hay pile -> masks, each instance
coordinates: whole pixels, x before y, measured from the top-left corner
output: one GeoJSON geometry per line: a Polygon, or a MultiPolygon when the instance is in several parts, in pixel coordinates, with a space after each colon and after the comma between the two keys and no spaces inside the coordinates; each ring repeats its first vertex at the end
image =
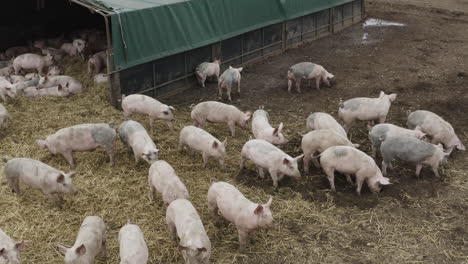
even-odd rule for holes
{"type": "MultiPolygon", "coordinates": [[[[371,195],[364,190],[362,198],[355,196],[352,187],[346,185],[344,179],[336,179],[338,194],[329,193],[327,180],[319,169],[312,169],[312,174],[297,182],[287,180],[280,182],[280,191],[274,191],[270,177],[260,180],[250,162],[247,170],[239,174],[239,154],[243,144],[250,138],[249,131],[236,128],[236,138],[231,138],[228,126],[209,124],[206,129],[220,140],[228,137],[226,171],[221,170],[217,162],[212,159],[207,168],[203,168],[201,155],[192,156],[177,151],[179,131],[184,125],[191,124],[189,105],[176,105],[177,110],[175,131],[170,131],[164,122],[158,121],[152,136],[161,152],[160,157],[172,165],[190,192],[191,200],[201,217],[212,243],[212,263],[304,263],[381,262],[384,254],[388,262],[419,260],[414,251],[420,251],[421,257],[445,240],[445,229],[438,228],[446,221],[460,221],[460,218],[450,219],[448,208],[439,197],[424,201],[424,193],[419,197],[411,197],[410,191],[404,190],[394,195],[371,195]],[[226,222],[221,228],[214,225],[206,204],[206,195],[212,178],[232,183],[251,200],[265,203],[270,195],[274,195],[272,208],[276,226],[270,230],[257,232],[244,255],[238,252],[238,238],[236,229],[226,222]],[[414,222],[413,215],[405,215],[408,211],[401,208],[427,206],[427,202],[433,205],[427,213],[426,223],[414,222]],[[420,247],[416,250],[411,249],[415,242],[420,247]],[[357,247],[361,248],[359,252],[353,251],[357,247]]],[[[78,230],[85,216],[96,215],[103,217],[108,227],[108,260],[98,259],[97,263],[119,263],[118,231],[129,219],[143,230],[150,253],[150,263],[181,263],[182,259],[176,243],[171,240],[165,222],[165,210],[161,202],[151,202],[147,179],[149,165],[142,162],[136,167],[132,158],[128,158],[120,140],[117,144],[116,167],[110,167],[103,150],[74,154],[77,166],[74,182],[80,193],[75,196],[65,196],[64,209],[57,209],[41,192],[21,185],[22,194],[18,196],[11,192],[4,177],[0,177],[0,227],[14,239],[25,239],[27,247],[22,253],[23,263],[64,263],[56,247],[59,242],[70,247],[74,242],[78,230]]],[[[91,78],[86,75],[85,63],[77,59],[66,59],[65,64],[66,74],[76,77],[89,87],[86,93],[66,98],[22,98],[6,106],[11,115],[10,128],[1,135],[0,155],[11,157],[28,157],[40,160],[52,166],[69,171],[68,165],[61,155],[53,156],[38,147],[34,142],[64,127],[82,123],[113,122],[119,125],[123,115],[107,103],[107,89],[105,85],[94,85],[91,78]]],[[[291,142],[283,149],[293,156],[300,154],[300,133],[304,132],[304,113],[299,110],[292,112],[276,112],[272,117],[273,125],[285,120],[285,131],[291,142]]],[[[455,260],[464,256],[454,248],[443,253],[455,260]]],[[[458,178],[457,166],[443,172],[458,178]]],[[[355,141],[360,144],[365,141],[366,134],[361,131],[355,141]]],[[[139,116],[133,118],[148,127],[147,118],[139,116]]],[[[423,184],[432,185],[431,180],[423,180],[423,184]]],[[[458,185],[466,187],[468,182],[464,181],[458,185]]],[[[412,175],[409,169],[405,174],[412,175]]]]}

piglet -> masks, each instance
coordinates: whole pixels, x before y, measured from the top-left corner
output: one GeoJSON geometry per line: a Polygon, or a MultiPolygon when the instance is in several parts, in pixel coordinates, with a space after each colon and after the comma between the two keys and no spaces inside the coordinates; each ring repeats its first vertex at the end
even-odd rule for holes
{"type": "Polygon", "coordinates": [[[11,75],[10,77],[12,85],[13,84],[14,84],[27,81],[26,77],[19,75],[11,75]]]}
{"type": "Polygon", "coordinates": [[[326,113],[320,112],[314,112],[316,113],[311,113],[307,118],[306,123],[306,127],[309,131],[312,130],[329,129],[334,131],[342,136],[347,138],[347,134],[344,128],[330,115],[326,113]]]}
{"type": "Polygon", "coordinates": [[[227,94],[229,101],[233,101],[231,99],[231,90],[234,85],[237,85],[237,90],[240,97],[240,89],[241,73],[243,69],[242,67],[238,68],[234,68],[230,66],[229,67],[229,68],[223,72],[223,73],[218,79],[218,98],[222,100],[222,89],[226,89],[227,90],[227,94]]]}
{"type": "Polygon", "coordinates": [[[270,228],[273,224],[273,218],[270,208],[272,201],[272,196],[266,204],[258,204],[251,201],[244,196],[239,190],[229,183],[223,182],[217,182],[212,184],[208,191],[208,208],[215,219],[219,212],[224,218],[235,225],[238,231],[240,247],[242,251],[248,243],[249,239],[249,235],[258,229],[263,228],[270,228]]]}
{"type": "Polygon", "coordinates": [[[31,50],[32,49],[26,46],[15,46],[8,48],[5,52],[5,58],[7,59],[11,59],[21,55],[22,54],[29,53],[31,50]]]}
{"type": "Polygon", "coordinates": [[[211,248],[211,244],[201,220],[196,210],[193,206],[190,201],[183,199],[177,199],[168,206],[166,213],[166,222],[170,231],[171,235],[174,240],[178,237],[180,238],[179,247],[186,264],[210,264],[211,248]]]}
{"type": "Polygon", "coordinates": [[[202,156],[204,165],[206,167],[209,158],[212,157],[216,159],[224,169],[224,162],[226,154],[227,139],[222,142],[217,139],[209,133],[202,129],[194,126],[186,126],[180,131],[179,144],[179,150],[181,151],[185,145],[191,152],[195,151],[202,152],[202,156]]]}
{"type": "Polygon", "coordinates": [[[268,170],[273,181],[273,186],[278,189],[278,181],[282,179],[285,175],[293,178],[297,180],[300,179],[301,175],[299,171],[297,162],[303,157],[303,155],[293,158],[285,153],[281,150],[267,141],[260,139],[252,139],[245,143],[242,149],[241,154],[240,169],[242,170],[245,166],[246,161],[251,160],[254,162],[261,178],[264,179],[264,169],[268,170]]]}
{"type": "Polygon", "coordinates": [[[1,104],[0,105],[0,130],[2,129],[6,129],[8,127],[9,123],[9,114],[6,108],[1,104]]]}
{"type": "Polygon", "coordinates": [[[7,77],[11,75],[15,72],[14,67],[11,65],[4,67],[0,69],[0,76],[5,77],[7,77]]]}
{"type": "Polygon", "coordinates": [[[416,175],[418,178],[423,165],[427,165],[431,167],[435,175],[439,177],[438,169],[440,165],[445,165],[447,162],[447,157],[451,154],[443,152],[443,148],[442,144],[436,145],[411,137],[401,136],[396,136],[394,137],[390,137],[386,139],[381,143],[380,148],[383,160],[382,163],[382,169],[383,175],[387,175],[387,167],[393,168],[391,162],[396,159],[411,164],[416,165],[416,175]]]}
{"type": "Polygon", "coordinates": [[[92,76],[95,74],[99,73],[105,68],[107,63],[106,56],[106,51],[101,51],[91,56],[88,61],[88,73],[91,77],[92,76]]]}
{"type": "Polygon", "coordinates": [[[298,93],[302,93],[300,88],[302,80],[310,80],[315,79],[316,85],[316,89],[320,91],[320,85],[321,81],[325,82],[329,87],[330,85],[329,79],[334,78],[334,75],[328,72],[320,65],[314,63],[308,62],[304,62],[293,65],[289,68],[287,73],[288,85],[288,90],[289,94],[291,91],[293,80],[296,85],[296,89],[298,93]]]}
{"type": "Polygon", "coordinates": [[[127,148],[130,155],[133,151],[135,162],[136,165],[140,158],[146,161],[150,165],[158,160],[158,155],[159,151],[151,138],[143,126],[138,122],[131,120],[127,120],[122,123],[119,128],[119,134],[120,138],[123,143],[127,148]]]}
{"type": "Polygon", "coordinates": [[[64,256],[64,260],[65,264],[94,264],[96,257],[100,251],[102,255],[106,259],[106,226],[102,218],[95,216],[87,216],[84,220],[80,228],[74,244],[70,249],[62,245],[58,245],[59,250],[64,256]]]}
{"type": "Polygon", "coordinates": [[[195,126],[203,128],[207,122],[214,123],[227,123],[230,130],[232,136],[235,136],[235,129],[236,125],[242,128],[248,128],[248,122],[251,116],[251,112],[242,112],[235,106],[222,103],[214,101],[208,101],[197,104],[193,109],[191,113],[191,117],[194,122],[195,126]]]}
{"type": "Polygon", "coordinates": [[[146,264],[148,260],[148,250],[147,245],[145,241],[143,231],[136,225],[128,223],[120,229],[118,238],[120,246],[120,264],[146,264]]]}
{"type": "Polygon", "coordinates": [[[25,98],[26,97],[35,97],[52,96],[56,96],[65,97],[70,95],[70,93],[60,85],[57,85],[59,86],[40,89],[39,90],[34,87],[29,87],[23,90],[25,98]]]}
{"type": "Polygon", "coordinates": [[[387,95],[382,90],[378,98],[366,98],[362,97],[350,99],[344,102],[340,103],[338,112],[338,116],[345,122],[344,127],[348,132],[351,127],[355,121],[368,121],[368,127],[370,130],[372,121],[379,121],[379,123],[384,123],[386,119],[388,113],[392,102],[396,99],[397,94],[393,94],[387,95]]]}
{"type": "Polygon", "coordinates": [[[180,179],[176,174],[175,171],[170,164],[163,160],[158,160],[152,164],[149,170],[149,175],[148,180],[152,195],[153,200],[156,201],[156,192],[161,193],[163,202],[167,206],[173,201],[177,199],[189,199],[189,194],[187,189],[180,179]]]}
{"type": "Polygon", "coordinates": [[[75,172],[66,173],[41,162],[40,161],[27,158],[15,158],[7,161],[4,159],[6,163],[4,171],[8,184],[16,194],[20,194],[19,182],[22,182],[32,188],[41,190],[48,198],[55,202],[57,206],[62,207],[63,203],[63,194],[75,194],[76,191],[73,185],[72,178],[75,174],[75,172]]]}
{"type": "Polygon", "coordinates": [[[122,95],[122,107],[124,114],[124,118],[129,118],[131,114],[136,113],[147,115],[149,119],[150,125],[151,130],[153,130],[153,122],[156,120],[165,120],[169,128],[172,130],[174,119],[174,111],[176,110],[174,107],[163,104],[155,99],[151,97],[139,94],[134,94],[127,96],[122,95]]]}
{"type": "Polygon", "coordinates": [[[104,148],[109,157],[112,166],[114,163],[114,155],[116,136],[116,132],[113,124],[98,123],[94,124],[82,124],[60,129],[55,133],[50,135],[44,140],[38,140],[37,143],[41,148],[47,148],[51,154],[62,154],[69,164],[72,169],[75,165],[72,153],[77,152],[92,151],[99,147],[104,148]]]}
{"type": "Polygon", "coordinates": [[[283,123],[280,123],[278,127],[274,128],[270,125],[268,112],[264,111],[261,105],[260,108],[254,112],[252,120],[252,131],[256,139],[262,139],[267,141],[275,145],[285,145],[288,141],[282,132],[283,127],[283,123]]]}
{"type": "Polygon", "coordinates": [[[19,264],[21,263],[20,252],[25,246],[24,241],[19,241],[21,242],[16,241],[11,238],[1,229],[0,230],[0,263],[11,264],[19,264]]]}
{"type": "Polygon", "coordinates": [[[71,43],[63,43],[60,48],[62,50],[67,54],[70,56],[82,56],[84,49],[86,45],[86,41],[81,39],[76,39],[71,43]]]}
{"type": "Polygon", "coordinates": [[[74,78],[69,76],[61,75],[53,76],[49,76],[45,76],[40,78],[39,80],[39,84],[37,85],[37,89],[40,89],[54,87],[60,85],[70,94],[76,94],[84,92],[86,88],[81,82],[74,78]]]}
{"type": "Polygon", "coordinates": [[[59,66],[53,65],[55,66],[50,66],[48,69],[47,75],[50,76],[55,76],[63,74],[63,69],[59,66]]]}
{"type": "Polygon", "coordinates": [[[5,103],[9,102],[9,98],[13,98],[12,99],[16,98],[17,92],[16,94],[16,90],[13,84],[8,81],[7,79],[3,78],[1,78],[0,81],[0,96],[5,103]]]}
{"type": "Polygon", "coordinates": [[[350,175],[355,175],[357,188],[356,189],[357,194],[360,195],[363,184],[365,180],[371,192],[376,193],[381,191],[382,186],[390,184],[389,179],[383,176],[380,169],[372,158],[363,152],[353,147],[347,146],[335,146],[327,149],[320,155],[320,164],[327,176],[331,186],[332,191],[336,192],[334,181],[334,173],[339,172],[345,175],[349,183],[353,184],[350,175]]]}
{"type": "Polygon", "coordinates": [[[369,132],[369,138],[371,142],[372,152],[372,156],[376,159],[376,150],[380,148],[381,143],[387,138],[395,136],[404,136],[413,137],[418,139],[422,139],[427,135],[422,132],[418,125],[414,130],[406,129],[392,124],[384,123],[382,124],[378,124],[373,127],[369,132]]]}
{"type": "Polygon", "coordinates": [[[407,126],[411,129],[415,129],[418,125],[424,133],[431,137],[431,142],[434,144],[442,143],[445,148],[451,153],[454,148],[457,148],[458,150],[465,151],[466,149],[458,137],[455,133],[453,128],[450,123],[444,120],[443,118],[432,112],[423,110],[419,110],[409,114],[407,122],[407,126]]]}
{"type": "Polygon", "coordinates": [[[203,88],[205,88],[205,83],[206,79],[210,77],[214,77],[218,80],[220,72],[220,60],[218,59],[212,62],[212,63],[208,62],[204,62],[197,66],[196,70],[195,71],[195,75],[198,81],[203,88]]]}
{"type": "Polygon", "coordinates": [[[21,70],[35,70],[40,74],[41,74],[50,66],[54,64],[54,61],[52,57],[48,55],[44,56],[39,55],[35,54],[27,53],[19,56],[14,59],[13,63],[13,67],[16,75],[18,75],[19,74],[21,70]]]}
{"type": "Polygon", "coordinates": [[[330,147],[335,146],[348,146],[357,148],[360,144],[353,144],[345,137],[332,130],[328,129],[321,129],[312,131],[303,136],[301,146],[304,153],[304,170],[307,174],[309,171],[309,163],[311,159],[316,167],[319,167],[319,164],[316,158],[313,157],[317,151],[321,153],[330,147]]]}
{"type": "Polygon", "coordinates": [[[108,83],[109,81],[109,76],[103,73],[99,73],[99,74],[94,75],[93,79],[95,83],[99,83],[97,84],[104,83],[108,83]]]}

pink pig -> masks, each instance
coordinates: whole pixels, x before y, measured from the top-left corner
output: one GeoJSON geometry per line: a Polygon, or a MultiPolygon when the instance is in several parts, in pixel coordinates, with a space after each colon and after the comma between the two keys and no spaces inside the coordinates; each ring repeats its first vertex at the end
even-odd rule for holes
{"type": "Polygon", "coordinates": [[[208,192],[208,207],[214,218],[218,216],[218,211],[226,219],[235,225],[238,230],[240,246],[241,250],[245,247],[249,240],[248,236],[256,230],[260,228],[270,228],[273,224],[273,218],[270,208],[272,201],[272,196],[265,205],[253,203],[231,184],[224,182],[216,182],[211,185],[208,192]]]}
{"type": "Polygon", "coordinates": [[[187,189],[180,179],[176,174],[175,171],[170,164],[163,160],[158,160],[152,164],[149,170],[149,175],[148,180],[154,202],[156,199],[156,192],[161,193],[163,202],[167,206],[173,201],[177,199],[189,199],[189,194],[187,189]]]}
{"type": "Polygon", "coordinates": [[[316,85],[316,89],[319,90],[321,81],[325,82],[329,87],[330,85],[329,79],[334,78],[334,75],[326,71],[323,66],[309,62],[303,62],[294,65],[290,67],[287,73],[288,85],[288,92],[290,93],[291,91],[293,80],[296,84],[296,89],[298,93],[302,93],[300,88],[302,80],[308,80],[315,79],[316,85]]]}

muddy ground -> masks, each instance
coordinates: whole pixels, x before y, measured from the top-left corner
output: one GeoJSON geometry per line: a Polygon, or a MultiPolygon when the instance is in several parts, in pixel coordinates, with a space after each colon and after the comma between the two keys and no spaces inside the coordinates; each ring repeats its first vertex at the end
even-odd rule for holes
{"type": "MultiPolygon", "coordinates": [[[[228,138],[227,171],[223,171],[213,162],[204,170],[200,157],[177,152],[178,131],[171,132],[160,121],[152,135],[161,151],[161,158],[171,163],[189,189],[191,198],[205,225],[213,246],[212,263],[468,263],[468,156],[465,151],[453,153],[447,166],[441,169],[441,177],[437,178],[428,168],[423,169],[420,180],[414,177],[414,168],[399,163],[389,176],[393,184],[378,194],[371,194],[366,185],[359,197],[341,176],[336,178],[337,193],[330,192],[328,182],[322,170],[314,168],[298,182],[287,180],[281,182],[279,192],[273,189],[271,179],[259,180],[252,164],[243,173],[238,170],[239,155],[242,145],[251,136],[248,131],[239,129],[235,138],[230,137],[227,127],[220,125],[208,125],[207,130],[220,139],[228,138]],[[276,224],[272,230],[258,232],[246,252],[239,254],[236,229],[231,225],[215,226],[206,207],[206,192],[212,177],[232,183],[254,201],[265,202],[271,194],[274,198],[272,208],[276,224]]],[[[405,127],[407,110],[425,109],[439,114],[452,124],[462,141],[468,146],[468,17],[465,1],[450,1],[443,4],[420,0],[403,1],[377,0],[367,2],[368,17],[406,23],[406,27],[382,27],[366,28],[356,25],[343,31],[257,63],[247,65],[242,74],[242,98],[234,102],[240,109],[253,111],[262,103],[269,112],[273,126],[284,122],[286,135],[291,142],[283,149],[292,156],[299,155],[301,135],[305,133],[305,120],[309,113],[317,111],[328,112],[336,117],[339,101],[354,97],[377,97],[380,91],[399,94],[388,115],[388,122],[405,127]],[[312,61],[322,65],[337,77],[331,86],[319,90],[303,87],[303,94],[287,94],[286,72],[289,66],[302,61],[312,61]],[[363,43],[363,34],[368,32],[368,39],[363,43]]],[[[0,179],[0,227],[15,238],[26,240],[27,247],[23,252],[23,263],[64,263],[56,248],[57,243],[72,245],[80,224],[85,215],[101,215],[108,225],[108,260],[98,258],[98,263],[118,263],[118,230],[129,219],[140,226],[144,232],[150,252],[150,263],[182,263],[181,257],[165,226],[163,204],[150,201],[147,183],[147,164],[135,166],[118,142],[117,166],[113,169],[108,165],[103,151],[75,154],[78,168],[75,183],[81,191],[77,196],[67,197],[64,210],[56,209],[40,192],[27,189],[18,197],[11,193],[4,179],[0,179]]],[[[21,99],[7,106],[13,119],[10,131],[3,134],[0,155],[32,157],[67,171],[67,165],[62,157],[50,155],[36,146],[34,142],[63,127],[86,122],[120,122],[122,114],[107,104],[104,87],[92,86],[90,79],[86,77],[83,63],[73,59],[67,73],[78,76],[91,87],[87,94],[66,98],[21,99]]],[[[213,83],[204,92],[194,91],[168,100],[177,108],[177,129],[191,123],[189,105],[203,100],[215,100],[213,83]]],[[[350,137],[353,142],[361,144],[363,152],[371,153],[365,124],[359,124],[352,131],[350,137]]],[[[148,125],[145,118],[137,117],[143,124],[148,125]]]]}

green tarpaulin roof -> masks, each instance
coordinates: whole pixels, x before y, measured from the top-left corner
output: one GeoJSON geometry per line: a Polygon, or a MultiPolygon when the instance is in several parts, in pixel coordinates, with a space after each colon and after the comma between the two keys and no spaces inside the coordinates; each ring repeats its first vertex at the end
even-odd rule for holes
{"type": "Polygon", "coordinates": [[[190,50],[213,43],[253,30],[346,3],[353,0],[75,0],[97,9],[111,14],[112,40],[114,55],[114,70],[124,69],[160,58],[190,50]]]}

